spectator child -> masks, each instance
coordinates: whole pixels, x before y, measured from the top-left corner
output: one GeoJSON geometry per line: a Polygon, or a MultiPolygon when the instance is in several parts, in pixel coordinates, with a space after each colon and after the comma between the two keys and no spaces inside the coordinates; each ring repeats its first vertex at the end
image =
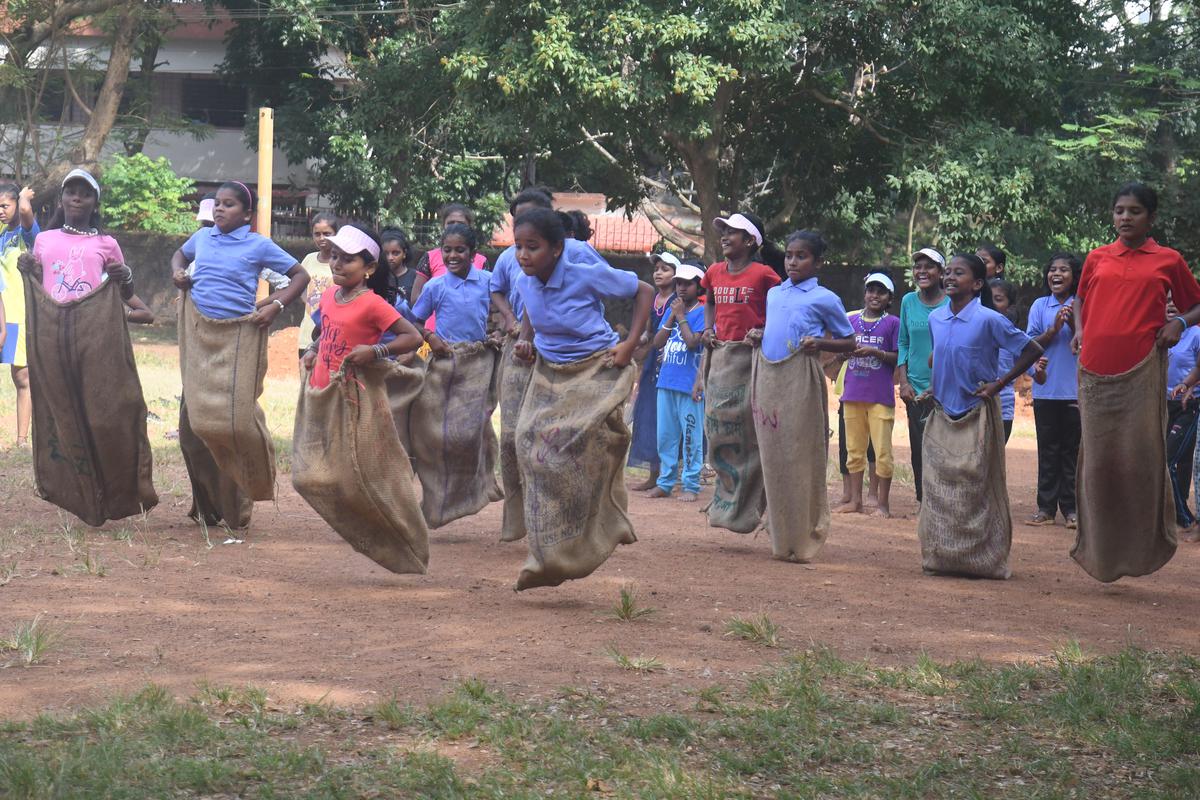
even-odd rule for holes
{"type": "Polygon", "coordinates": [[[0,278],[5,326],[5,333],[0,361],[11,365],[11,377],[16,393],[16,447],[28,447],[32,409],[26,353],[25,308],[23,283],[17,265],[19,254],[33,248],[35,238],[40,232],[32,207],[33,192],[29,187],[20,188],[14,184],[0,184],[0,278]]]}
{"type": "Polygon", "coordinates": [[[299,328],[299,347],[301,358],[314,339],[314,316],[318,309],[321,297],[328,288],[333,285],[330,263],[331,255],[329,240],[338,230],[338,222],[334,215],[326,213],[318,213],[311,219],[310,230],[313,241],[317,249],[305,256],[301,263],[302,268],[308,273],[310,280],[304,295],[304,309],[299,328]]]}
{"type": "MultiPolygon", "coordinates": [[[[1016,303],[1016,289],[1013,284],[1001,278],[989,278],[987,290],[991,295],[994,310],[1014,322],[1012,306],[1016,303]]],[[[998,395],[1001,403],[1001,418],[1003,423],[1005,442],[1010,440],[1015,412],[1015,391],[1011,383],[1002,388],[998,395]]],[[[1013,362],[1012,355],[1002,347],[998,354],[999,375],[1004,375],[1012,368],[1013,362]]]]}
{"type": "Polygon", "coordinates": [[[627,463],[631,466],[646,466],[650,472],[645,482],[630,487],[637,491],[653,490],[657,483],[661,469],[656,430],[657,406],[657,379],[662,356],[661,348],[656,345],[656,335],[670,312],[672,301],[676,299],[675,277],[680,261],[670,253],[648,255],[654,267],[652,279],[656,292],[643,344],[635,351],[635,358],[640,358],[642,363],[632,415],[632,439],[627,463]]]}

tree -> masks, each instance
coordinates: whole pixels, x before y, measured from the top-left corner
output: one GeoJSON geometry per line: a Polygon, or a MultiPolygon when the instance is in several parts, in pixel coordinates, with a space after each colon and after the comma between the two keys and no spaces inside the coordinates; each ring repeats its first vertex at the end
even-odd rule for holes
{"type": "Polygon", "coordinates": [[[114,227],[126,230],[138,230],[177,234],[191,232],[195,227],[190,203],[185,199],[195,191],[195,184],[189,179],[177,176],[167,158],[152,159],[139,153],[131,156],[114,156],[107,161],[104,168],[105,184],[104,214],[107,221],[114,227]]]}

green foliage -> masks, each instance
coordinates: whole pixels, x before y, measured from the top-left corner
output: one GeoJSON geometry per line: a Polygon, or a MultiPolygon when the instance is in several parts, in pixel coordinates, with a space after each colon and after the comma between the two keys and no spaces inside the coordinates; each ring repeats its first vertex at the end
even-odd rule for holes
{"type": "Polygon", "coordinates": [[[177,176],[168,160],[164,156],[153,160],[143,154],[139,153],[131,156],[113,156],[106,164],[103,175],[104,184],[103,209],[105,218],[112,227],[120,229],[149,231],[163,233],[187,233],[195,227],[189,204],[183,199],[194,191],[194,183],[189,179],[177,176]]]}

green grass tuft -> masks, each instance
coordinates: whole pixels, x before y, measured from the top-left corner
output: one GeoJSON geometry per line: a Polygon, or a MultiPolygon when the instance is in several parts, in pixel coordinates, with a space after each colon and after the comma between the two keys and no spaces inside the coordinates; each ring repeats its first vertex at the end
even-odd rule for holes
{"type": "Polygon", "coordinates": [[[780,642],[779,630],[777,625],[764,613],[756,617],[746,618],[735,616],[726,623],[726,636],[734,636],[747,641],[772,648],[778,647],[780,642]]]}
{"type": "Polygon", "coordinates": [[[611,616],[620,621],[629,622],[645,618],[657,612],[653,607],[639,606],[636,587],[632,584],[626,584],[620,588],[619,599],[609,612],[611,616]]]}
{"type": "Polygon", "coordinates": [[[657,657],[640,655],[636,656],[629,656],[618,651],[613,645],[606,650],[607,655],[622,669],[643,673],[649,673],[665,669],[665,665],[657,657]]]}
{"type": "Polygon", "coordinates": [[[60,643],[62,636],[59,631],[42,623],[40,614],[31,622],[19,625],[9,637],[0,640],[0,651],[16,652],[19,663],[29,666],[39,663],[50,650],[60,643]]]}

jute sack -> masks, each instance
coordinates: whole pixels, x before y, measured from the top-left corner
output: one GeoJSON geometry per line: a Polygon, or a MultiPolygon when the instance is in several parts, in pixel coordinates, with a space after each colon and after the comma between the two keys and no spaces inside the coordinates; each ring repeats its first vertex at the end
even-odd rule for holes
{"type": "Polygon", "coordinates": [[[411,439],[411,409],[413,402],[419,395],[423,386],[427,361],[417,356],[409,366],[390,361],[385,376],[385,385],[394,424],[401,443],[407,453],[412,454],[411,439]]]}
{"type": "Polygon", "coordinates": [[[296,414],[292,450],[292,483],[299,494],[353,548],[392,572],[425,574],[428,562],[428,530],[418,504],[407,452],[402,447],[394,425],[384,380],[394,364],[374,364],[334,374],[329,385],[318,390],[309,384],[310,371],[303,372],[296,414]]]}
{"type": "Polygon", "coordinates": [[[717,342],[708,354],[705,381],[705,433],[708,441],[707,460],[716,472],[713,499],[705,509],[710,526],[725,528],[738,533],[749,533],[757,529],[761,521],[765,503],[763,475],[750,400],[750,390],[756,349],[744,342],[717,342]]]}
{"type": "Polygon", "coordinates": [[[1010,577],[1008,559],[1011,547],[1012,528],[1006,481],[1003,432],[999,399],[994,397],[981,403],[960,419],[952,420],[938,404],[927,420],[922,444],[923,458],[923,496],[918,523],[924,571],[937,573],[1001,579],[1010,577]]]}
{"type": "Polygon", "coordinates": [[[774,558],[804,563],[814,558],[826,541],[831,524],[826,485],[828,414],[825,378],[819,360],[798,350],[779,362],[768,361],[759,350],[753,362],[753,376],[750,402],[761,461],[767,504],[768,525],[774,558]]]}
{"type": "Polygon", "coordinates": [[[485,342],[453,343],[451,356],[430,358],[421,391],[412,404],[410,433],[417,474],[422,486],[421,509],[430,528],[439,528],[457,519],[476,513],[489,503],[503,497],[495,473],[498,445],[491,419],[497,403],[496,368],[499,353],[496,347],[485,342]]]}
{"type": "Polygon", "coordinates": [[[1172,558],[1176,550],[1175,512],[1165,456],[1166,410],[1166,353],[1156,347],[1142,362],[1123,374],[1106,376],[1079,369],[1079,403],[1081,434],[1077,473],[1078,530],[1071,555],[1090,576],[1108,583],[1124,576],[1141,576],[1155,572],[1172,558]]]}
{"type": "Polygon", "coordinates": [[[226,474],[220,470],[207,447],[191,429],[186,400],[181,403],[179,419],[179,443],[192,491],[192,504],[187,516],[207,526],[223,525],[235,530],[246,529],[250,524],[253,508],[253,500],[226,474]]]}
{"type": "Polygon", "coordinates": [[[607,367],[608,353],[603,350],[581,361],[559,364],[538,357],[532,371],[516,430],[517,457],[524,491],[524,519],[528,534],[529,554],[517,580],[516,590],[555,585],[589,575],[608,558],[618,544],[632,544],[636,539],[627,511],[627,493],[622,477],[631,434],[621,415],[634,381],[634,366],[607,367]]]}
{"type": "Polygon", "coordinates": [[[499,363],[499,399],[501,428],[499,444],[499,452],[503,505],[502,525],[500,538],[502,542],[516,541],[525,537],[527,533],[524,520],[524,501],[519,464],[517,458],[516,431],[521,409],[533,369],[532,363],[513,358],[516,339],[509,339],[503,348],[499,363]]]}
{"type": "Polygon", "coordinates": [[[91,294],[61,305],[43,291],[40,266],[28,254],[20,257],[24,283],[25,323],[28,327],[27,352],[33,413],[33,461],[37,495],[72,513],[91,526],[149,511],[159,502],[152,483],[152,453],[147,435],[147,412],[125,319],[124,306],[116,282],[107,281],[91,294]]]}
{"type": "MultiPolygon", "coordinates": [[[[262,411],[257,402],[262,393],[267,364],[267,329],[251,322],[248,316],[225,320],[208,319],[196,309],[187,291],[183,294],[178,325],[178,334],[183,394],[190,429],[209,452],[216,469],[253,501],[274,499],[275,459],[273,443],[262,411]]],[[[190,475],[193,483],[211,481],[212,475],[190,475]]],[[[216,486],[209,485],[207,493],[211,498],[222,494],[216,486]]]]}

